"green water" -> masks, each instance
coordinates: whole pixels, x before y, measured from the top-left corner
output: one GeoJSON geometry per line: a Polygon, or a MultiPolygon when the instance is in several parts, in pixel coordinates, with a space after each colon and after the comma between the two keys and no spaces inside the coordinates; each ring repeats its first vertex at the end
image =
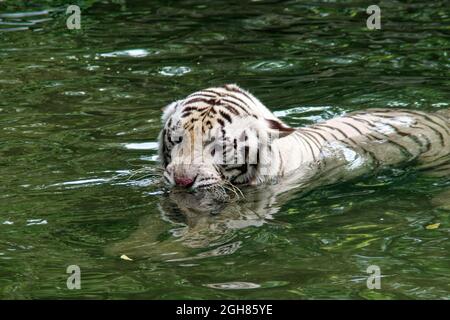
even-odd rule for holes
{"type": "Polygon", "coordinates": [[[82,8],[81,30],[66,29],[65,1],[6,1],[0,2],[0,299],[47,298],[172,299],[176,298],[399,299],[450,299],[449,179],[425,177],[407,168],[344,184],[319,189],[306,195],[296,191],[268,200],[273,194],[269,188],[244,191],[250,204],[238,203],[224,209],[224,214],[186,216],[182,200],[171,195],[157,177],[157,137],[162,106],[201,88],[235,82],[253,93],[294,127],[369,107],[397,107],[433,110],[449,107],[449,81],[450,15],[447,1],[378,1],[382,11],[382,30],[367,30],[365,9],[370,3],[359,1],[118,1],[68,1],[82,8]],[[81,270],[81,290],[66,289],[66,267],[77,264],[81,270]],[[369,290],[366,285],[369,265],[379,265],[382,276],[380,290],[369,290]],[[247,217],[259,205],[258,215],[247,217]],[[426,226],[439,223],[437,228],[427,230],[426,226]],[[123,253],[133,261],[119,258],[123,253]]]}

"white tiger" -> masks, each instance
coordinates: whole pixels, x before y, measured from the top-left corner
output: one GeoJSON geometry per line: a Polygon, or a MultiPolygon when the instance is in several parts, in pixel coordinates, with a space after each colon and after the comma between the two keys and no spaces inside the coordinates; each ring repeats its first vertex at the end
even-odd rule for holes
{"type": "Polygon", "coordinates": [[[196,92],[183,99],[172,103],[165,108],[162,118],[163,128],[159,137],[159,154],[164,170],[164,178],[169,184],[196,190],[226,188],[238,184],[256,185],[269,181],[289,178],[304,186],[323,185],[351,179],[384,167],[412,164],[423,170],[437,167],[450,169],[450,110],[445,110],[440,113],[429,113],[415,110],[397,109],[372,109],[350,113],[344,116],[301,128],[291,128],[281,121],[253,95],[235,85],[225,85],[196,92]],[[200,152],[194,152],[199,144],[200,152]],[[218,158],[217,149],[221,154],[218,158]]]}
{"type": "MultiPolygon", "coordinates": [[[[278,119],[254,96],[233,84],[197,92],[166,107],[163,116],[163,129],[160,135],[160,157],[165,170],[164,175],[169,184],[182,187],[161,198],[158,206],[162,219],[154,219],[153,215],[143,216],[138,228],[126,239],[108,247],[108,253],[115,256],[125,254],[131,257],[145,257],[174,261],[202,258],[233,253],[240,245],[240,241],[230,242],[236,230],[251,226],[258,227],[272,220],[274,216],[293,195],[311,188],[357,177],[384,167],[413,164],[422,169],[432,169],[434,173],[448,174],[450,170],[450,110],[442,110],[440,114],[409,110],[372,109],[350,113],[341,117],[298,129],[291,128],[278,119]],[[246,152],[243,163],[238,164],[222,163],[211,153],[223,144],[234,151],[241,146],[245,151],[254,148],[259,156],[254,163],[246,152]],[[278,184],[263,185],[245,189],[245,201],[216,201],[217,190],[237,184],[261,184],[275,179],[280,180],[278,184]],[[193,142],[196,124],[200,129],[203,151],[197,160],[189,145],[193,142]],[[261,143],[270,133],[279,138],[270,144],[261,143]],[[162,230],[168,229],[173,237],[160,237],[162,230]],[[192,248],[208,249],[193,256],[192,248]],[[184,192],[184,187],[206,192],[184,192]]],[[[433,206],[449,210],[449,189],[430,201],[433,206]]]]}

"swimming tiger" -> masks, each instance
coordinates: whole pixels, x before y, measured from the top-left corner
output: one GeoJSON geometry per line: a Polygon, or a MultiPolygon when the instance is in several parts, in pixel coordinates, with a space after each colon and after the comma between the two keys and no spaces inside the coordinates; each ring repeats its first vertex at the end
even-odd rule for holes
{"type": "Polygon", "coordinates": [[[194,190],[234,190],[233,186],[241,184],[256,185],[281,179],[292,179],[302,186],[318,186],[349,180],[384,168],[414,164],[419,170],[438,168],[450,169],[450,109],[433,112],[404,109],[371,109],[353,112],[325,121],[299,128],[292,128],[279,119],[252,94],[233,84],[201,90],[168,105],[162,115],[163,128],[159,136],[159,154],[164,170],[164,178],[169,184],[194,190]]]}

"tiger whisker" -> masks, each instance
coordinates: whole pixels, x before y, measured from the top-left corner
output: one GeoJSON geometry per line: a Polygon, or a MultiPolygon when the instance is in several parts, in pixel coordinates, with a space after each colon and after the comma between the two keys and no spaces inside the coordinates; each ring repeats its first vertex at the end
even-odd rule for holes
{"type": "Polygon", "coordinates": [[[236,186],[229,181],[227,181],[227,185],[229,185],[236,193],[236,189],[237,190],[242,198],[245,198],[245,196],[239,187],[236,186]]]}
{"type": "Polygon", "coordinates": [[[162,177],[162,174],[160,173],[154,172],[154,170],[152,169],[146,168],[143,168],[139,169],[130,171],[131,175],[127,177],[126,181],[128,181],[134,178],[138,175],[140,174],[144,174],[144,175],[139,177],[138,180],[143,178],[146,177],[153,176],[162,177]]]}
{"type": "Polygon", "coordinates": [[[149,174],[147,175],[139,176],[136,178],[134,179],[136,180],[140,180],[151,177],[159,177],[160,179],[161,175],[149,174]]]}
{"type": "Polygon", "coordinates": [[[227,190],[233,193],[237,196],[238,196],[236,192],[231,188],[225,185],[220,185],[220,186],[225,193],[225,190],[227,190]]]}
{"type": "Polygon", "coordinates": [[[241,191],[240,192],[239,188],[238,188],[231,184],[227,182],[227,183],[223,185],[224,188],[230,191],[235,195],[236,199],[240,199],[242,195],[242,198],[245,198],[241,191]],[[239,193],[235,190],[239,190],[240,194],[237,194],[239,193]]]}

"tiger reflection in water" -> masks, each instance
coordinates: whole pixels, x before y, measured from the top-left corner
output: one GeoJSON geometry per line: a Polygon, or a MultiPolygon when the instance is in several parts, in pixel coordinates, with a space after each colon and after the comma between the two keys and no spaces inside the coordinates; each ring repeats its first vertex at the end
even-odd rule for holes
{"type": "Polygon", "coordinates": [[[276,223],[272,218],[287,200],[291,198],[294,192],[299,193],[297,185],[284,182],[283,184],[260,186],[242,189],[245,197],[234,195],[226,201],[219,201],[208,192],[197,192],[193,193],[178,189],[173,189],[167,194],[161,197],[158,206],[160,217],[153,215],[146,216],[141,219],[138,229],[125,240],[115,244],[108,249],[109,253],[118,256],[125,254],[130,257],[148,257],[157,260],[178,261],[221,255],[230,254],[239,248],[241,242],[233,240],[239,230],[250,227],[260,227],[267,223],[276,223]],[[207,249],[207,251],[192,256],[192,249],[207,249]]]}

